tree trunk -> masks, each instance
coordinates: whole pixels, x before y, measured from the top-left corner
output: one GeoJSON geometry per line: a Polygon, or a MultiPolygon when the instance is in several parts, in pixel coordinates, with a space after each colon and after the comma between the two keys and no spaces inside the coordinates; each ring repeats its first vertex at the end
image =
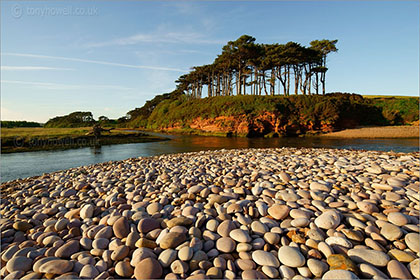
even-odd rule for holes
{"type": "Polygon", "coordinates": [[[239,72],[235,73],[236,78],[235,82],[236,88],[236,95],[239,95],[239,80],[238,76],[239,77],[238,73],[239,72]]]}
{"type": "Polygon", "coordinates": [[[251,92],[250,94],[253,95],[255,95],[255,78],[253,74],[254,73],[251,73],[249,85],[251,92]]]}
{"type": "Polygon", "coordinates": [[[290,65],[288,65],[287,68],[287,96],[291,95],[290,94],[290,65]]]}
{"type": "Polygon", "coordinates": [[[211,97],[211,89],[210,84],[207,84],[207,88],[208,86],[207,91],[208,97],[211,97]]]}
{"type": "Polygon", "coordinates": [[[311,95],[311,82],[312,78],[311,65],[309,65],[309,71],[308,75],[309,75],[307,79],[308,79],[308,94],[311,95]]]}
{"type": "Polygon", "coordinates": [[[225,84],[224,86],[225,80],[225,73],[222,73],[220,77],[220,81],[219,81],[221,89],[220,90],[220,94],[221,96],[225,96],[226,95],[225,88],[225,84]]]}
{"type": "MultiPolygon", "coordinates": [[[[303,68],[305,76],[303,80],[303,76],[302,76],[301,81],[301,89],[303,94],[306,95],[306,90],[309,89],[308,95],[309,93],[310,95],[310,65],[308,64],[306,65],[304,65],[303,68]],[[309,86],[308,84],[309,81],[309,86]]],[[[303,75],[303,73],[301,74],[303,75]]]]}
{"type": "Polygon", "coordinates": [[[246,84],[247,76],[245,75],[243,75],[243,95],[246,95],[246,84]]]}
{"type": "Polygon", "coordinates": [[[304,80],[303,78],[303,73],[301,79],[300,77],[300,82],[299,84],[301,92],[304,95],[306,95],[306,76],[304,80]]]}
{"type": "Polygon", "coordinates": [[[212,95],[212,97],[215,96],[215,77],[213,72],[212,76],[211,85],[212,91],[211,89],[212,95]]]}
{"type": "MultiPolygon", "coordinates": [[[[277,76],[282,86],[283,86],[284,93],[285,97],[287,93],[286,90],[286,80],[282,78],[281,67],[281,65],[278,69],[278,76],[277,76]]],[[[285,78],[286,77],[286,73],[284,73],[285,78]]],[[[279,88],[279,95],[280,93],[280,86],[279,88]]]]}
{"type": "Polygon", "coordinates": [[[218,74],[217,77],[217,96],[220,96],[220,82],[221,84],[220,78],[220,74],[218,74]]]}
{"type": "Polygon", "coordinates": [[[226,74],[227,86],[227,94],[228,96],[233,95],[232,88],[232,78],[230,74],[228,73],[226,74]]]}
{"type": "Polygon", "coordinates": [[[322,92],[324,96],[325,94],[325,74],[327,73],[323,72],[322,71],[321,76],[322,92]]]}
{"type": "Polygon", "coordinates": [[[325,69],[324,70],[321,74],[321,81],[322,85],[323,95],[325,95],[325,77],[327,69],[326,66],[326,55],[324,55],[323,58],[323,65],[325,69]]]}
{"type": "Polygon", "coordinates": [[[239,69],[238,76],[238,85],[239,93],[237,94],[242,95],[242,74],[240,70],[239,69]]]}
{"type": "Polygon", "coordinates": [[[295,95],[298,95],[299,86],[300,82],[300,76],[298,66],[294,66],[293,68],[294,68],[295,84],[295,95]]]}
{"type": "Polygon", "coordinates": [[[265,71],[263,71],[263,84],[265,95],[269,95],[268,94],[266,86],[266,78],[265,71]]]}
{"type": "Polygon", "coordinates": [[[255,72],[254,74],[255,78],[254,89],[255,95],[259,95],[260,89],[259,91],[260,85],[260,77],[259,72],[257,68],[255,68],[255,72]]]}
{"type": "Polygon", "coordinates": [[[270,94],[273,95],[275,94],[275,69],[273,69],[275,68],[271,69],[270,87],[270,94]]]}

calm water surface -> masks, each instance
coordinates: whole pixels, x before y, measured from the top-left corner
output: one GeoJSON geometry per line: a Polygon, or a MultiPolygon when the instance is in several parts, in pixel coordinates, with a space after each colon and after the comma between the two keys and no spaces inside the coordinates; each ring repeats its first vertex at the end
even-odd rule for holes
{"type": "Polygon", "coordinates": [[[399,152],[412,152],[419,151],[419,143],[418,139],[343,139],[309,138],[274,138],[270,139],[256,138],[238,138],[187,136],[171,136],[172,140],[168,141],[144,143],[123,144],[104,146],[97,148],[89,147],[67,150],[44,151],[17,153],[5,154],[1,155],[1,182],[7,181],[19,178],[23,178],[75,167],[109,161],[121,160],[133,157],[148,156],[171,153],[190,152],[204,150],[243,148],[295,147],[333,148],[365,150],[392,151],[399,152]]]}

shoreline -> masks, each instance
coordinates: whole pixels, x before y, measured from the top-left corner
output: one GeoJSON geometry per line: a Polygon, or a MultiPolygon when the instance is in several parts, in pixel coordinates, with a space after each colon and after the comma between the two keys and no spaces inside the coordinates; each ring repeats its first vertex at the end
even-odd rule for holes
{"type": "MultiPolygon", "coordinates": [[[[411,125],[409,126],[385,126],[363,127],[342,130],[334,132],[324,133],[316,131],[312,133],[303,134],[294,136],[279,136],[280,138],[285,137],[318,137],[351,139],[354,138],[377,139],[389,139],[412,138],[420,138],[420,130],[418,125],[411,125]]],[[[146,132],[162,133],[172,135],[189,135],[204,136],[227,137],[248,137],[244,133],[235,135],[235,134],[228,136],[229,133],[225,132],[213,132],[194,129],[157,129],[151,130],[139,128],[142,131],[146,132]]],[[[277,138],[272,136],[273,132],[264,136],[258,137],[250,137],[253,138],[277,138]]]]}
{"type": "MultiPolygon", "coordinates": [[[[149,156],[143,157],[138,157],[144,159],[148,159],[152,160],[164,156],[194,156],[199,155],[205,153],[220,153],[224,152],[229,153],[229,152],[250,150],[255,151],[262,150],[266,151],[275,150],[294,150],[298,151],[315,150],[336,151],[340,153],[343,152],[353,152],[357,153],[362,152],[366,152],[374,154],[384,154],[390,156],[411,156],[419,158],[420,156],[420,152],[406,152],[384,151],[369,150],[349,149],[325,148],[316,148],[302,147],[298,148],[294,147],[283,147],[275,148],[272,147],[268,148],[231,148],[211,150],[204,150],[196,152],[167,153],[167,154],[149,156]]],[[[29,177],[0,182],[0,185],[30,180],[35,180],[40,178],[45,175],[52,175],[65,171],[73,170],[82,169],[94,166],[103,166],[106,164],[111,164],[123,163],[123,162],[137,159],[139,158],[128,158],[123,160],[110,161],[106,161],[90,165],[85,165],[57,171],[46,173],[42,175],[31,176],[29,177]]]]}
{"type": "Polygon", "coordinates": [[[97,166],[102,167],[106,165],[110,165],[123,163],[127,161],[138,160],[138,159],[151,160],[162,157],[172,157],[176,156],[183,157],[198,156],[204,154],[214,153],[216,154],[245,151],[251,151],[255,152],[262,151],[279,151],[277,150],[286,151],[284,150],[296,151],[300,154],[302,151],[307,152],[311,150],[335,152],[340,153],[367,153],[383,155],[396,157],[405,156],[420,158],[420,152],[406,152],[384,151],[371,150],[349,149],[325,148],[318,148],[302,147],[298,148],[294,147],[277,147],[279,148],[270,147],[268,148],[230,148],[211,150],[205,150],[193,152],[168,153],[166,154],[129,158],[122,160],[108,161],[87,165],[80,166],[51,172],[29,177],[11,180],[10,181],[0,182],[0,187],[5,184],[15,183],[30,180],[36,180],[44,176],[49,176],[66,171],[90,168],[97,166]]]}
{"type": "Polygon", "coordinates": [[[331,133],[315,135],[318,137],[344,138],[367,138],[376,139],[391,138],[395,139],[402,138],[419,138],[419,132],[420,134],[419,126],[386,126],[382,127],[364,127],[352,129],[347,129],[331,133]]]}
{"type": "Polygon", "coordinates": [[[151,279],[175,278],[190,279],[241,279],[286,278],[362,279],[375,277],[390,278],[419,278],[419,223],[420,205],[418,197],[420,160],[417,153],[401,153],[334,149],[288,148],[248,149],[206,151],[135,158],[68,169],[32,178],[2,184],[2,197],[0,227],[2,231],[2,269],[0,277],[17,278],[45,278],[49,277],[151,279]],[[30,244],[31,249],[23,257],[17,244],[30,244]],[[394,270],[397,266],[405,274],[398,276],[394,270]]]}

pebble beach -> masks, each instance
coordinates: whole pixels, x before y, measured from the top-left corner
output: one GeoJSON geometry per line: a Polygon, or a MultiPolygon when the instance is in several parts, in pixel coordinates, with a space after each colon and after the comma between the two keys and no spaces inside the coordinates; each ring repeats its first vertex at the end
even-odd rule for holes
{"type": "Polygon", "coordinates": [[[388,152],[298,148],[275,148],[207,151],[137,158],[80,167],[35,177],[6,182],[1,185],[0,227],[1,233],[1,263],[0,278],[5,279],[281,279],[410,279],[420,278],[419,199],[420,153],[407,154],[388,152]]]}

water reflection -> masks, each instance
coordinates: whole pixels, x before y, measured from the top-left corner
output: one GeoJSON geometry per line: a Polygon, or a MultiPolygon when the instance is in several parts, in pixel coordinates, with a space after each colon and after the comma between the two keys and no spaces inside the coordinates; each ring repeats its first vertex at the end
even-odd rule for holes
{"type": "Polygon", "coordinates": [[[320,148],[339,148],[365,150],[395,151],[398,152],[411,152],[418,151],[419,143],[417,138],[409,139],[339,139],[327,138],[305,137],[291,137],[264,139],[265,138],[245,138],[235,137],[231,138],[217,137],[182,136],[166,143],[168,147],[175,148],[187,148],[193,150],[232,148],[259,148],[282,147],[297,147],[320,148]]]}
{"type": "Polygon", "coordinates": [[[172,137],[173,139],[169,141],[112,145],[88,147],[70,150],[52,151],[44,151],[20,153],[3,154],[1,158],[1,182],[19,178],[23,178],[84,165],[89,165],[114,160],[121,160],[133,157],[158,155],[162,154],[187,152],[218,149],[251,148],[290,147],[340,148],[345,149],[392,151],[399,152],[413,152],[418,151],[419,147],[418,139],[342,139],[320,138],[274,138],[270,139],[258,138],[238,138],[187,136],[182,136],[172,137]]]}
{"type": "Polygon", "coordinates": [[[100,144],[96,144],[98,145],[93,145],[95,146],[91,147],[91,151],[94,155],[101,154],[102,151],[101,150],[102,146],[100,144]]]}

